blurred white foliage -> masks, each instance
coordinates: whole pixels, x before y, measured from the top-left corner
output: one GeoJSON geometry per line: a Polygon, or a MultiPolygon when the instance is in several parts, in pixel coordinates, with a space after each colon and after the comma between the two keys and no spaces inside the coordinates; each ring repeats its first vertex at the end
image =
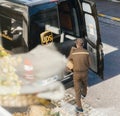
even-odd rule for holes
{"type": "MultiPolygon", "coordinates": [[[[39,45],[35,48],[29,52],[25,54],[19,54],[22,58],[24,62],[24,58],[25,59],[29,59],[31,62],[33,66],[33,73],[35,74],[33,74],[35,78],[40,79],[44,79],[55,75],[59,75],[61,79],[62,78],[64,77],[61,77],[64,72],[66,65],[67,60],[64,55],[63,55],[59,52],[57,50],[54,45],[55,44],[47,44],[49,45],[45,45],[43,46],[39,45]]],[[[22,64],[18,67],[17,71],[21,76],[22,77],[24,72],[23,67],[24,63],[23,61],[22,64]]]]}

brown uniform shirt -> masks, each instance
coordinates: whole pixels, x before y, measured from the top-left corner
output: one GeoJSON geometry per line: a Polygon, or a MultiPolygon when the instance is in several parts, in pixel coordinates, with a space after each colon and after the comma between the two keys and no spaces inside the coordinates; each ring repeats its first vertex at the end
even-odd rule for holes
{"type": "Polygon", "coordinates": [[[90,58],[90,56],[88,51],[86,49],[82,48],[78,48],[72,47],[70,54],[68,58],[69,60],[73,62],[73,71],[76,72],[81,71],[79,72],[84,71],[88,71],[89,65],[90,67],[90,61],[91,63],[90,58]]]}

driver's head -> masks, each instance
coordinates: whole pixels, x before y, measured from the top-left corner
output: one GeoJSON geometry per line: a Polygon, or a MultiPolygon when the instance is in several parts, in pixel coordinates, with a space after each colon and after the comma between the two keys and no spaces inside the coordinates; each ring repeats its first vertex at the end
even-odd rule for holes
{"type": "Polygon", "coordinates": [[[84,44],[84,43],[83,39],[79,38],[77,38],[75,44],[76,42],[76,47],[78,48],[83,46],[84,44]]]}

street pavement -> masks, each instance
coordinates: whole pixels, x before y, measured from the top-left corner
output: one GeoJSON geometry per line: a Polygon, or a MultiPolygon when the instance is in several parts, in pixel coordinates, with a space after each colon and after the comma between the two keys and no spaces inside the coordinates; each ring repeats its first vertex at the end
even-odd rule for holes
{"type": "Polygon", "coordinates": [[[55,107],[54,111],[58,112],[59,111],[61,115],[59,116],[106,116],[108,115],[104,112],[93,107],[91,106],[93,105],[91,105],[86,102],[86,98],[81,99],[83,108],[85,110],[82,112],[76,112],[76,108],[75,97],[74,88],[70,88],[66,90],[65,97],[61,100],[52,102],[54,105],[55,103],[57,107],[55,107]]]}
{"type": "Polygon", "coordinates": [[[113,20],[118,21],[120,21],[120,12],[119,14],[120,8],[120,1],[118,2],[117,2],[114,0],[95,0],[96,4],[96,7],[98,12],[98,16],[99,16],[113,20]]]}

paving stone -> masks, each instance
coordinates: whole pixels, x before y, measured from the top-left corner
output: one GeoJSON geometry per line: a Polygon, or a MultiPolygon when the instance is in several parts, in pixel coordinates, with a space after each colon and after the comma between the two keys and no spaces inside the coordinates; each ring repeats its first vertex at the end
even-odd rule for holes
{"type": "Polygon", "coordinates": [[[89,104],[87,103],[85,99],[82,99],[83,111],[84,109],[84,111],[80,113],[76,113],[75,107],[76,109],[75,99],[74,95],[70,93],[67,91],[66,90],[65,97],[67,97],[67,99],[63,98],[62,100],[59,100],[59,104],[57,103],[58,101],[53,101],[53,103],[57,105],[56,106],[54,109],[55,111],[59,111],[61,114],[61,116],[107,116],[105,115],[101,112],[94,108],[89,104]]]}

